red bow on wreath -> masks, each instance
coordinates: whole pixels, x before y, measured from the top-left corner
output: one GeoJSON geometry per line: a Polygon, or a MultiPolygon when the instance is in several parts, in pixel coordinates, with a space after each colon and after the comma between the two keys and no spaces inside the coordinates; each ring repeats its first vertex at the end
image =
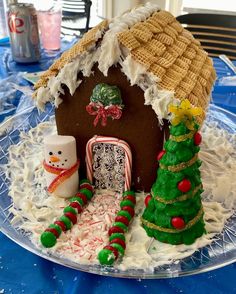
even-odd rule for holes
{"type": "Polygon", "coordinates": [[[113,119],[120,119],[120,118],[122,114],[122,107],[119,105],[112,105],[106,106],[104,107],[101,103],[97,103],[91,102],[90,104],[86,106],[86,111],[91,115],[96,115],[96,118],[95,118],[93,123],[95,127],[96,127],[100,119],[101,119],[101,124],[103,127],[106,126],[107,122],[107,118],[110,117],[113,119]]]}

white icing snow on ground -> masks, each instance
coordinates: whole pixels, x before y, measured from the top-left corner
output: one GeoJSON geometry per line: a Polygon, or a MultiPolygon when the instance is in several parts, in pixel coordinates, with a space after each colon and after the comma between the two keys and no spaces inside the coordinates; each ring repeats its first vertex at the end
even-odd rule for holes
{"type": "MultiPolygon", "coordinates": [[[[64,207],[68,205],[66,200],[48,195],[45,188],[46,184],[42,167],[43,155],[43,136],[57,132],[53,121],[39,124],[36,128],[30,130],[28,134],[22,133],[20,144],[11,146],[9,152],[9,161],[6,172],[11,182],[9,192],[14,204],[10,209],[14,216],[12,224],[32,233],[31,238],[33,243],[42,250],[59,255],[81,264],[98,264],[96,257],[98,252],[109,242],[107,232],[113,221],[118,210],[121,197],[113,192],[105,190],[97,192],[82,214],[78,216],[78,221],[69,233],[62,233],[56,245],[50,249],[43,249],[39,241],[40,235],[48,225],[61,215],[64,207]]],[[[204,188],[203,201],[207,234],[198,239],[195,243],[189,246],[183,245],[169,245],[150,239],[140,225],[140,218],[144,205],[145,194],[141,193],[137,194],[136,215],[126,236],[127,247],[125,255],[122,261],[114,265],[123,271],[132,268],[153,271],[156,266],[173,263],[177,260],[191,255],[198,249],[211,243],[214,237],[222,231],[226,221],[233,213],[236,202],[236,159],[235,150],[229,141],[229,136],[225,131],[219,130],[214,127],[204,127],[203,136],[203,143],[201,147],[200,158],[203,162],[201,169],[204,188]]]]}

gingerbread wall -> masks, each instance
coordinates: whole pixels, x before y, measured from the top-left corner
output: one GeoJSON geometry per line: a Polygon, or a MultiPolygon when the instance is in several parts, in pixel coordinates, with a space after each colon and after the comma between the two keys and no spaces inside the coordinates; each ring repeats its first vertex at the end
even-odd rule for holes
{"type": "Polygon", "coordinates": [[[98,70],[97,66],[94,66],[94,75],[88,77],[84,77],[80,74],[79,78],[83,81],[72,97],[65,88],[65,95],[62,96],[63,102],[56,110],[56,121],[59,135],[71,135],[76,137],[78,155],[81,161],[80,172],[80,177],[86,177],[85,151],[87,142],[95,135],[108,136],[116,137],[125,141],[130,145],[133,157],[132,180],[132,184],[135,190],[139,190],[149,192],[152,185],[156,178],[157,166],[156,156],[159,151],[162,150],[164,130],[160,129],[156,115],[150,106],[144,106],[144,93],[139,87],[130,85],[125,75],[121,72],[119,67],[113,67],[109,69],[107,78],[98,70]],[[95,117],[88,114],[85,107],[90,103],[90,98],[93,88],[99,83],[105,83],[118,86],[121,91],[124,107],[122,116],[120,120],[113,120],[108,117],[107,127],[102,127],[100,123],[94,128],[93,122],[95,117]]]}

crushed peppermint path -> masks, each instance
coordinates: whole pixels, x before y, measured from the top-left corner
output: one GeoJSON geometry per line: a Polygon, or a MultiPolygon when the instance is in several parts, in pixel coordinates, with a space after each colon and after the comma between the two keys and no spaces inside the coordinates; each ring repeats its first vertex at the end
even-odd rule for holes
{"type": "Polygon", "coordinates": [[[105,194],[104,191],[97,191],[95,195],[80,215],[78,215],[78,220],[76,224],[72,227],[71,233],[65,233],[59,238],[56,246],[58,255],[63,254],[66,250],[67,257],[75,258],[75,255],[80,259],[81,263],[98,263],[97,258],[97,254],[103,247],[107,243],[109,238],[108,231],[110,227],[114,221],[116,214],[120,208],[119,204],[123,196],[107,190],[105,194]],[[62,237],[62,241],[60,240],[62,237]]]}

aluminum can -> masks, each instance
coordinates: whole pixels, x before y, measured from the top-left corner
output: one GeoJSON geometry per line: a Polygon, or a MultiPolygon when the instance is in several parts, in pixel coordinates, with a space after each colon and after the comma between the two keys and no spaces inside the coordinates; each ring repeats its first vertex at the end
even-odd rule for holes
{"type": "Polygon", "coordinates": [[[40,57],[40,42],[38,29],[37,14],[33,4],[19,3],[14,4],[10,4],[8,11],[8,23],[11,45],[12,54],[13,60],[19,63],[30,63],[39,61],[40,57]]]}

